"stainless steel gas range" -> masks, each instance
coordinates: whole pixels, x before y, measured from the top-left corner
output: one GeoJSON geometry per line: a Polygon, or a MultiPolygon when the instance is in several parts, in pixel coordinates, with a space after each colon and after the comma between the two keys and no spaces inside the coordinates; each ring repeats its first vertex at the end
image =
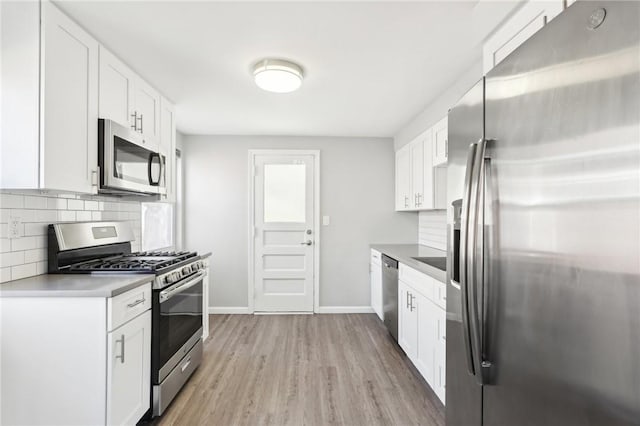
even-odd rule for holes
{"type": "Polygon", "coordinates": [[[152,296],[152,343],[151,351],[152,369],[151,373],[152,383],[152,416],[161,415],[201,362],[202,354],[203,308],[203,279],[206,273],[204,264],[196,252],[131,252],[131,242],[135,239],[127,222],[77,222],[48,225],[48,273],[108,274],[117,273],[136,273],[155,274],[152,296]]]}

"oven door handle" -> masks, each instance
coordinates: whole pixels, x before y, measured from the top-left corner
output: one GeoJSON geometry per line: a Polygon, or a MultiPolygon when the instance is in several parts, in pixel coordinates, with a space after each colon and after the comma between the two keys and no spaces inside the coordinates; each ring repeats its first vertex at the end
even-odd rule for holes
{"type": "Polygon", "coordinates": [[[202,280],[206,273],[205,271],[200,271],[184,283],[179,283],[167,289],[160,292],[159,296],[160,304],[170,299],[174,296],[191,287],[192,287],[202,280]]]}

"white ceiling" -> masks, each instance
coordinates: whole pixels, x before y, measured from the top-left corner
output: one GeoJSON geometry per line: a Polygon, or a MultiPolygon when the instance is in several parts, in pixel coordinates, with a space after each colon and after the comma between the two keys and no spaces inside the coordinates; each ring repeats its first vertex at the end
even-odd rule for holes
{"type": "Polygon", "coordinates": [[[479,59],[482,34],[476,30],[483,27],[488,31],[495,26],[495,17],[474,13],[475,1],[419,2],[213,2],[155,1],[133,2],[59,1],[58,5],[177,105],[177,128],[187,134],[366,136],[391,137],[434,98],[445,90],[466,68],[479,59]],[[254,63],[265,56],[294,60],[305,68],[305,80],[300,91],[288,94],[274,94],[263,91],[254,84],[250,70],[254,63]]]}

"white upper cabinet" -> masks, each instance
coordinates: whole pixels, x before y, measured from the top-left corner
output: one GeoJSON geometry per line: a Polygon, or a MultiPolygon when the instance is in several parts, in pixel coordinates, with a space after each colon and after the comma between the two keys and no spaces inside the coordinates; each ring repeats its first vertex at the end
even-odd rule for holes
{"type": "Polygon", "coordinates": [[[99,102],[99,114],[100,118],[110,119],[126,126],[133,127],[134,107],[134,82],[136,78],[135,73],[104,47],[100,45],[99,102]]]}
{"type": "Polygon", "coordinates": [[[100,50],[100,93],[99,112],[100,118],[107,118],[129,127],[145,136],[148,142],[155,146],[159,143],[160,135],[161,95],[120,60],[101,45],[100,50]]]}
{"type": "Polygon", "coordinates": [[[448,153],[448,118],[445,117],[433,126],[432,130],[433,134],[433,142],[432,146],[433,158],[433,166],[435,167],[443,165],[446,165],[448,153]]]}
{"type": "Polygon", "coordinates": [[[418,139],[409,144],[409,148],[411,161],[411,198],[410,203],[413,209],[420,208],[421,204],[424,200],[424,174],[425,170],[424,159],[424,144],[422,138],[418,138],[418,139]]]}
{"type": "Polygon", "coordinates": [[[543,27],[556,16],[562,12],[564,8],[564,0],[541,1],[531,0],[525,4],[486,41],[483,48],[483,71],[485,74],[534,34],[543,27]]]}
{"type": "Polygon", "coordinates": [[[98,42],[49,2],[1,2],[1,24],[3,31],[2,55],[3,61],[2,86],[12,89],[3,94],[3,104],[10,108],[3,108],[0,180],[0,188],[27,189],[45,189],[83,193],[96,193],[98,181],[97,170],[98,68],[98,42]]]}
{"type": "Polygon", "coordinates": [[[411,159],[409,146],[407,144],[396,152],[396,211],[410,210],[412,207],[410,203],[411,197],[411,159]]]}
{"type": "Polygon", "coordinates": [[[166,194],[164,197],[167,201],[174,202],[176,195],[175,191],[176,185],[176,178],[175,174],[176,166],[176,135],[175,114],[174,105],[162,96],[160,103],[160,153],[165,156],[166,164],[165,163],[166,171],[165,175],[166,183],[166,194]]]}
{"type": "Polygon", "coordinates": [[[42,119],[41,138],[44,145],[44,163],[42,161],[41,186],[46,188],[61,189],[84,193],[97,193],[97,129],[98,107],[98,59],[99,43],[50,3],[46,2],[42,4],[41,78],[42,88],[41,115],[42,119]]]}
{"type": "MultiPolygon", "coordinates": [[[[438,169],[434,169],[434,161],[436,154],[444,153],[444,161],[438,165],[446,165],[446,117],[440,124],[444,122],[444,134],[440,131],[437,125],[424,132],[408,144],[399,149],[396,153],[396,211],[404,211],[427,210],[437,208],[443,208],[440,201],[446,192],[446,179],[441,178],[442,173],[438,174],[438,169]],[[437,134],[441,139],[444,135],[444,147],[439,149],[435,148],[437,134]]],[[[445,177],[447,169],[443,169],[445,177]]]]}
{"type": "Polygon", "coordinates": [[[135,115],[136,124],[135,128],[146,137],[156,141],[159,139],[160,125],[160,97],[159,93],[143,80],[138,78],[134,87],[135,115]]]}

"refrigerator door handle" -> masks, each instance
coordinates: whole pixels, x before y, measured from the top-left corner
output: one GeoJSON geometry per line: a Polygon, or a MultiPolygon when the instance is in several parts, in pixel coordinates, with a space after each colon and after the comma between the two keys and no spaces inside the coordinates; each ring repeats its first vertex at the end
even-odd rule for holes
{"type": "Polygon", "coordinates": [[[475,375],[474,362],[474,358],[472,352],[471,338],[469,320],[469,301],[468,292],[469,284],[467,272],[470,259],[468,257],[469,212],[471,188],[474,161],[478,144],[473,142],[469,147],[464,182],[464,189],[462,201],[460,232],[459,262],[460,276],[462,324],[463,338],[465,349],[468,370],[470,374],[475,375]]]}
{"type": "Polygon", "coordinates": [[[475,167],[472,176],[472,187],[470,191],[470,226],[471,230],[468,243],[470,269],[467,275],[468,279],[469,297],[468,303],[469,309],[469,323],[471,336],[470,340],[471,344],[474,369],[477,382],[482,385],[488,384],[488,372],[491,365],[488,361],[484,360],[482,330],[483,332],[483,313],[484,309],[479,306],[479,300],[484,294],[484,250],[485,246],[484,231],[484,205],[484,193],[486,173],[485,153],[487,140],[483,140],[478,143],[474,163],[475,167]]]}

